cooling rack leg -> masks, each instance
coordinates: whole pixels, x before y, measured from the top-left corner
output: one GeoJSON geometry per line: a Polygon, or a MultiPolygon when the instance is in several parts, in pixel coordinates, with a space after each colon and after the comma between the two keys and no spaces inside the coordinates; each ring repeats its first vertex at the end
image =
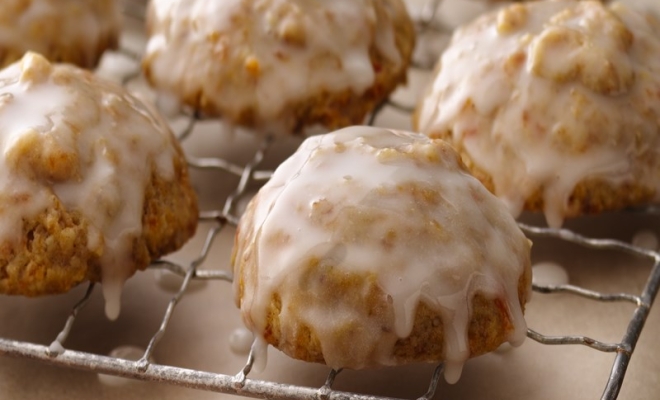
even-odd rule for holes
{"type": "Polygon", "coordinates": [[[83,298],[75,305],[66,321],[65,325],[61,332],[57,336],[56,338],[49,347],[47,351],[48,356],[52,357],[56,357],[64,351],[63,345],[67,338],[71,330],[79,311],[83,309],[87,304],[95,287],[95,283],[90,283],[83,298]]]}
{"type": "Polygon", "coordinates": [[[176,135],[177,140],[181,142],[188,138],[194,129],[198,120],[199,120],[200,116],[198,112],[194,112],[191,116],[188,122],[188,123],[184,129],[176,135]]]}
{"type": "Polygon", "coordinates": [[[367,125],[372,126],[374,126],[375,122],[376,119],[382,110],[387,104],[387,100],[379,104],[375,107],[373,112],[369,115],[367,122],[367,125]]]}
{"type": "Polygon", "coordinates": [[[318,398],[321,400],[328,400],[332,390],[332,386],[336,378],[342,371],[342,369],[336,370],[332,369],[329,374],[323,386],[319,389],[318,394],[318,398]]]}
{"type": "Polygon", "coordinates": [[[611,373],[602,396],[600,400],[614,400],[617,398],[621,388],[630,359],[630,353],[620,352],[616,356],[611,373]]]}
{"type": "Polygon", "coordinates": [[[417,399],[419,400],[430,400],[435,396],[437,389],[442,373],[444,369],[444,363],[440,363],[435,369],[430,382],[429,387],[426,393],[422,396],[417,399]]]}
{"type": "Polygon", "coordinates": [[[657,295],[660,285],[660,255],[655,255],[655,263],[641,296],[642,301],[637,307],[629,324],[622,343],[625,349],[618,351],[607,383],[601,399],[604,400],[613,400],[617,398],[621,388],[627,369],[630,359],[646,321],[651,307],[657,295]]]}
{"type": "Polygon", "coordinates": [[[255,361],[255,357],[254,352],[254,345],[249,354],[246,364],[243,368],[239,373],[235,375],[233,385],[238,389],[244,387],[248,375],[252,369],[255,361]]]}

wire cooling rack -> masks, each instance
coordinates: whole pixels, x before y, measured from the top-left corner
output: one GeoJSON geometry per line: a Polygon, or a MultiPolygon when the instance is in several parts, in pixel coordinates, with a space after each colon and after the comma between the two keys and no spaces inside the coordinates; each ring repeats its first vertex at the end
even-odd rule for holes
{"type": "MultiPolygon", "coordinates": [[[[213,170],[238,178],[238,183],[220,209],[202,212],[199,219],[211,225],[200,253],[186,265],[167,261],[156,261],[149,268],[167,270],[183,277],[179,290],[170,300],[157,331],[153,335],[142,357],[136,361],[65,349],[66,340],[79,312],[88,302],[95,286],[90,283],[83,298],[74,306],[61,331],[50,346],[0,338],[0,355],[34,360],[53,365],[148,381],[155,381],[197,389],[264,399],[363,400],[383,400],[389,398],[371,395],[343,392],[333,389],[334,380],[341,371],[331,371],[321,388],[305,387],[248,378],[255,358],[250,354],[244,368],[234,375],[227,375],[162,365],[151,362],[152,355],[169,326],[171,318],[192,280],[232,282],[231,272],[202,269],[218,234],[226,228],[236,226],[240,217],[237,205],[239,199],[247,194],[248,188],[260,185],[270,178],[272,171],[259,168],[275,140],[265,137],[247,164],[238,165],[219,158],[199,158],[187,155],[190,169],[213,170]]],[[[618,240],[589,238],[564,229],[542,228],[520,223],[520,227],[529,236],[548,237],[590,248],[625,252],[646,260],[652,267],[640,294],[622,293],[603,293],[571,285],[533,285],[533,291],[547,294],[566,293],[599,302],[615,302],[632,303],[635,307],[621,340],[614,343],[603,342],[584,336],[548,336],[528,328],[528,338],[545,345],[582,345],[599,352],[616,353],[601,399],[617,399],[628,365],[660,285],[660,254],[634,246],[618,240]]],[[[415,20],[419,36],[446,31],[434,18],[442,0],[428,0],[415,20]]],[[[419,399],[430,399],[435,396],[443,368],[441,363],[435,369],[427,388],[420,388],[420,392],[426,391],[419,399]]],[[[176,136],[183,142],[195,133],[200,117],[190,113],[187,125],[176,136]]],[[[411,107],[388,100],[373,113],[368,121],[371,125],[382,110],[388,107],[410,113],[411,107]]],[[[128,2],[125,11],[128,17],[142,19],[144,15],[143,3],[128,2]]],[[[137,69],[123,77],[124,84],[140,77],[137,69]]],[[[140,56],[124,50],[119,53],[136,63],[140,56]]],[[[416,62],[412,68],[429,69],[428,63],[416,62]]]]}

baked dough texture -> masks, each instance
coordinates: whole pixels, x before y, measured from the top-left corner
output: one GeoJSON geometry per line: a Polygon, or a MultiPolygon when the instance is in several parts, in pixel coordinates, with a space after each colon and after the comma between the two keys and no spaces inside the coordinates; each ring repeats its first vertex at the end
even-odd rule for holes
{"type": "Polygon", "coordinates": [[[247,207],[238,227],[232,259],[235,297],[245,323],[262,342],[269,343],[294,358],[326,364],[333,368],[364,368],[444,360],[446,380],[456,382],[467,359],[496,349],[503,342],[521,343],[527,333],[523,311],[531,289],[530,244],[502,203],[468,173],[454,150],[446,142],[416,134],[371,127],[354,127],[307,139],[293,156],[283,163],[247,207]]]}
{"type": "Polygon", "coordinates": [[[428,135],[447,139],[461,154],[472,173],[505,202],[516,216],[524,209],[544,212],[550,226],[559,227],[565,218],[656,202],[660,197],[660,24],[653,16],[635,11],[618,2],[607,4],[596,1],[551,1],[512,5],[482,17],[458,30],[438,63],[434,79],[426,95],[419,104],[414,121],[417,129],[428,135]]]}
{"type": "Polygon", "coordinates": [[[336,128],[359,123],[401,83],[405,82],[414,44],[414,28],[402,0],[335,0],[331,1],[299,0],[151,0],[148,12],[148,32],[150,37],[143,63],[144,74],[153,86],[208,116],[219,116],[232,123],[246,126],[272,134],[301,133],[305,127],[322,125],[328,128],[336,128]]]}
{"type": "Polygon", "coordinates": [[[164,120],[121,87],[71,65],[51,64],[40,55],[28,52],[23,59],[0,72],[0,144],[2,151],[0,159],[0,293],[33,296],[61,293],[84,281],[101,281],[113,315],[118,311],[116,302],[122,283],[137,270],[145,268],[151,261],[182,246],[195,232],[198,214],[196,195],[192,189],[182,151],[164,120]]]}
{"type": "Polygon", "coordinates": [[[6,66],[18,60],[28,51],[40,53],[51,61],[71,63],[86,68],[95,68],[105,50],[117,48],[121,31],[121,18],[118,0],[0,0],[0,67],[6,66]]]}

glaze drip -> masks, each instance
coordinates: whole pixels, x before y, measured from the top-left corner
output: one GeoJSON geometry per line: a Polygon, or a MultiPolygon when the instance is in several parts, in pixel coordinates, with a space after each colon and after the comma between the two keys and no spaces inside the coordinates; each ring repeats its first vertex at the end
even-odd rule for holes
{"type": "Polygon", "coordinates": [[[355,127],[307,139],[296,153],[278,168],[272,178],[251,201],[239,225],[233,260],[235,271],[234,289],[246,326],[262,339],[268,333],[274,297],[281,303],[279,310],[280,349],[296,341],[300,326],[308,327],[318,338],[326,364],[333,368],[360,368],[398,364],[393,348],[398,340],[411,335],[419,305],[424,303],[442,319],[445,335],[446,380],[454,383],[470,353],[467,336],[473,297],[477,293],[505,303],[512,328],[507,340],[519,345],[526,333],[518,287],[522,275],[529,266],[529,243],[500,202],[464,169],[455,152],[445,143],[414,134],[369,127],[355,127]],[[383,308],[368,306],[375,297],[383,308]]]}
{"type": "Polygon", "coordinates": [[[448,138],[475,168],[492,178],[493,192],[507,204],[514,216],[518,216],[531,196],[540,196],[548,224],[553,227],[561,226],[565,217],[577,213],[568,203],[577,186],[586,182],[605,182],[614,187],[635,183],[655,194],[655,201],[660,199],[660,25],[652,16],[642,15],[617,2],[608,5],[595,1],[553,1],[513,5],[483,17],[456,32],[449,47],[440,58],[438,72],[428,93],[419,105],[417,125],[419,130],[434,137],[448,138]]]}
{"type": "Polygon", "coordinates": [[[0,12],[0,47],[2,54],[0,62],[18,60],[27,50],[40,53],[51,59],[66,60],[88,68],[94,67],[103,49],[115,46],[120,30],[121,15],[119,2],[115,0],[98,0],[90,1],[68,0],[12,0],[3,2],[0,12]]]}
{"type": "Polygon", "coordinates": [[[3,195],[0,213],[0,241],[14,243],[22,239],[23,220],[33,218],[58,201],[68,210],[78,212],[89,223],[86,246],[99,259],[108,318],[116,318],[119,313],[120,293],[124,281],[135,272],[134,241],[141,237],[145,188],[154,174],[165,180],[174,180],[174,160],[177,156],[172,135],[165,123],[120,87],[106,82],[72,66],[51,64],[41,56],[29,52],[23,59],[0,72],[0,191],[3,195]]]}
{"type": "Polygon", "coordinates": [[[287,132],[294,117],[287,112],[287,107],[309,98],[347,91],[360,95],[374,84],[377,66],[373,65],[370,53],[374,47],[396,68],[405,64],[396,45],[393,20],[407,13],[403,2],[396,0],[339,0],[327,1],[305,0],[154,0],[150,5],[153,16],[150,27],[150,36],[144,61],[148,76],[155,86],[172,92],[196,90],[219,109],[227,119],[236,121],[247,109],[258,128],[267,128],[269,132],[287,132]],[[207,82],[218,82],[216,89],[208,91],[207,82]],[[206,78],[197,81],[190,78],[192,67],[194,76],[206,78]]]}

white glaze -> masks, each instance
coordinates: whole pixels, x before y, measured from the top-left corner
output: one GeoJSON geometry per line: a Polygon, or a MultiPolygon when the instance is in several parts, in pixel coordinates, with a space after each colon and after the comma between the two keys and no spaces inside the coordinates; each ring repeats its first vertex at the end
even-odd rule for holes
{"type": "Polygon", "coordinates": [[[250,349],[250,352],[254,359],[252,370],[257,373],[260,373],[264,371],[267,364],[268,356],[268,343],[261,336],[257,335],[254,339],[250,349]]]}
{"type": "Polygon", "coordinates": [[[231,332],[228,340],[230,349],[232,352],[238,355],[247,355],[250,351],[255,338],[253,333],[249,330],[245,328],[237,328],[231,332]]]}
{"type": "Polygon", "coordinates": [[[534,284],[541,285],[565,285],[569,283],[569,276],[567,270],[562,266],[553,262],[540,262],[532,265],[532,280],[534,284]]]}
{"type": "Polygon", "coordinates": [[[33,51],[41,53],[47,56],[53,52],[63,48],[72,51],[74,42],[76,46],[76,51],[83,55],[85,60],[84,65],[90,67],[94,65],[102,41],[110,37],[119,35],[120,25],[120,14],[119,3],[115,0],[96,0],[92,1],[70,0],[3,0],[0,9],[0,48],[17,50],[22,52],[33,51]]]}
{"type": "Polygon", "coordinates": [[[319,338],[326,363],[333,368],[358,368],[396,364],[392,351],[396,339],[410,336],[418,303],[423,301],[441,315],[445,332],[446,380],[456,382],[469,352],[467,346],[467,326],[470,316],[470,301],[476,292],[503,299],[508,306],[511,320],[515,328],[508,340],[519,345],[527,333],[516,288],[524,268],[529,268],[529,243],[499,200],[459,166],[458,156],[446,145],[419,135],[377,128],[355,127],[307,139],[293,156],[283,163],[250,204],[240,223],[234,251],[234,287],[246,326],[260,338],[266,326],[266,311],[275,292],[281,297],[281,343],[290,339],[299,321],[310,327],[319,338]],[[322,280],[302,279],[313,260],[341,271],[375,277],[378,285],[391,303],[393,318],[386,329],[378,319],[361,313],[355,306],[322,297],[311,299],[304,298],[305,293],[322,293],[322,280]],[[350,351],[335,330],[354,323],[361,327],[350,339],[350,351]],[[240,281],[245,289],[242,298],[238,298],[240,281]],[[419,200],[428,196],[434,201],[419,200]]]}
{"type": "Polygon", "coordinates": [[[419,108],[418,128],[424,133],[451,137],[455,146],[465,152],[478,168],[492,176],[496,195],[506,201],[515,217],[519,214],[526,198],[541,188],[548,222],[552,227],[560,227],[567,212],[567,202],[577,183],[589,178],[597,178],[615,185],[634,181],[660,193],[660,24],[617,3],[606,5],[593,1],[556,1],[514,5],[483,17],[456,32],[449,47],[441,57],[439,72],[419,108]]]}
{"type": "Polygon", "coordinates": [[[494,352],[494,353],[502,355],[504,355],[512,351],[515,347],[508,343],[504,343],[498,347],[494,352]]]}
{"type": "Polygon", "coordinates": [[[162,90],[180,93],[194,93],[203,89],[207,98],[231,120],[235,120],[242,111],[253,108],[258,126],[268,128],[269,132],[279,132],[291,124],[292,115],[284,116],[288,105],[329,92],[339,92],[350,90],[359,95],[374,84],[375,71],[368,52],[373,43],[384,56],[396,65],[404,65],[395,43],[392,19],[406,14],[403,3],[398,0],[380,0],[384,4],[377,4],[372,0],[337,0],[331,1],[299,0],[155,0],[151,2],[151,33],[144,64],[156,86],[162,90]]]}
{"type": "MultiPolygon", "coordinates": [[[[118,358],[131,361],[136,361],[142,358],[145,352],[145,349],[135,346],[129,345],[125,345],[114,348],[108,355],[111,357],[118,358]]],[[[149,358],[150,362],[154,362],[152,358],[149,358]]]]}
{"type": "MultiPolygon", "coordinates": [[[[130,345],[126,345],[124,346],[120,346],[114,349],[109,353],[109,357],[119,358],[130,361],[136,361],[141,359],[145,352],[145,350],[139,347],[130,345]]],[[[98,374],[98,379],[101,384],[112,387],[119,387],[139,383],[140,381],[133,379],[118,376],[103,374],[98,374]]],[[[149,358],[150,362],[154,361],[152,357],[149,358]]]]}
{"type": "Polygon", "coordinates": [[[103,291],[107,301],[106,312],[111,319],[119,314],[119,298],[124,280],[135,270],[132,254],[132,241],[142,234],[142,218],[145,190],[153,171],[165,180],[174,179],[173,160],[176,156],[173,136],[164,122],[122,88],[94,77],[74,67],[62,65],[52,65],[40,55],[28,53],[23,59],[0,72],[0,191],[6,212],[0,213],[0,242],[16,243],[21,239],[22,221],[35,216],[51,205],[53,194],[69,210],[78,210],[90,223],[87,248],[101,256],[103,291]]]}
{"type": "Polygon", "coordinates": [[[48,350],[49,354],[53,356],[58,355],[64,353],[65,349],[63,346],[62,342],[59,337],[57,339],[52,342],[49,346],[48,350]]]}

